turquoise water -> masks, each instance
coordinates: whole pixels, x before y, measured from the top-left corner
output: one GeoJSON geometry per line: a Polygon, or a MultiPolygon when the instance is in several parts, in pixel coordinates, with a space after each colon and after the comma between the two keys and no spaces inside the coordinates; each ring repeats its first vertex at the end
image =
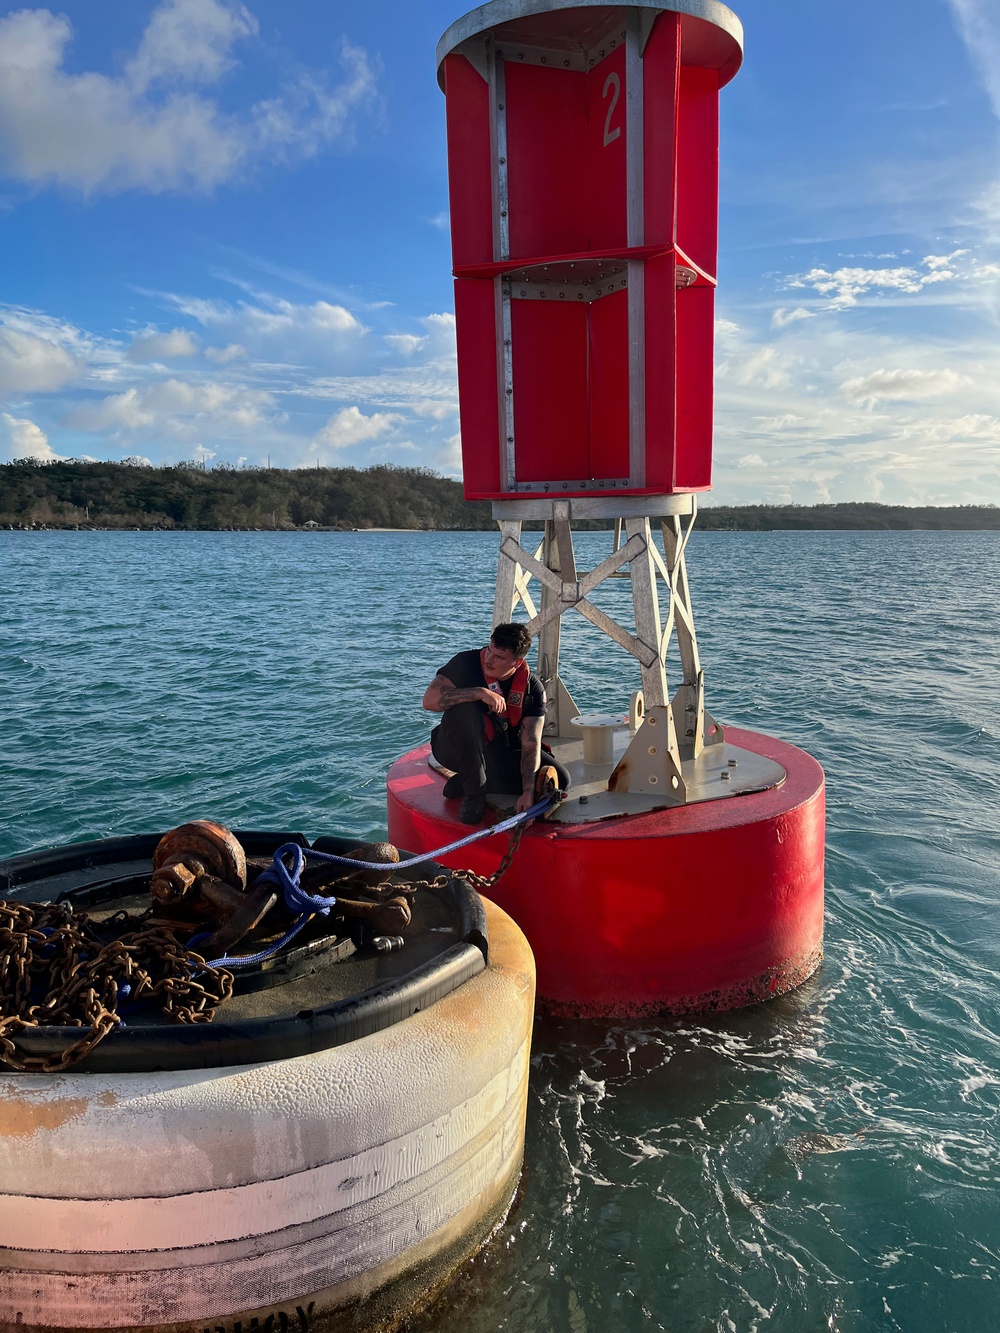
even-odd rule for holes
{"type": "MultiPolygon", "coordinates": [[[[971,533],[695,534],[689,565],[712,709],[724,721],[773,732],[808,748],[826,767],[829,786],[826,964],[802,991],[762,1008],[708,1019],[633,1025],[546,1022],[537,1024],[523,1198],[499,1239],[425,1322],[421,1333],[642,1333],[776,1333],[991,1330],[1000,1325],[1000,1006],[998,1000],[1000,865],[1000,535],[971,533]]],[[[383,831],[383,779],[389,761],[429,731],[419,700],[430,675],[459,647],[477,645],[487,632],[496,542],[489,534],[0,533],[0,856],[46,844],[164,827],[201,815],[238,825],[371,835],[383,831]]],[[[567,682],[585,709],[622,708],[636,684],[626,659],[581,620],[564,637],[567,682]]],[[[583,564],[608,552],[607,534],[582,535],[583,564]]],[[[602,603],[625,618],[626,586],[606,589],[602,603]]]]}

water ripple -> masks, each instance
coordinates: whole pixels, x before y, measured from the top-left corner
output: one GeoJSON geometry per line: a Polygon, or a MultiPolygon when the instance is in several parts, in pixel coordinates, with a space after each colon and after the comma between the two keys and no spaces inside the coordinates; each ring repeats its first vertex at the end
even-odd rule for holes
{"type": "MultiPolygon", "coordinates": [[[[493,1246],[463,1276],[446,1301],[417,1326],[426,1333],[664,1333],[962,1332],[995,1326],[1000,1265],[997,1128],[1000,1105],[1000,937],[993,922],[1000,891],[1000,537],[978,533],[694,534],[690,570],[712,710],[725,721],[773,732],[808,747],[826,767],[829,787],[826,964],[798,993],[749,1012],[643,1025],[543,1021],[536,1026],[522,1201],[493,1246]]],[[[487,534],[0,534],[2,854],[60,841],[165,827],[191,817],[368,837],[384,832],[384,773],[393,757],[428,734],[419,696],[438,665],[487,636],[496,538],[487,534]]],[[[564,629],[567,683],[585,710],[621,710],[635,685],[629,664],[578,617],[564,629]]],[[[630,624],[629,587],[620,581],[599,590],[598,605],[630,624]]],[[[580,565],[597,562],[609,549],[606,534],[583,534],[580,565]]]]}

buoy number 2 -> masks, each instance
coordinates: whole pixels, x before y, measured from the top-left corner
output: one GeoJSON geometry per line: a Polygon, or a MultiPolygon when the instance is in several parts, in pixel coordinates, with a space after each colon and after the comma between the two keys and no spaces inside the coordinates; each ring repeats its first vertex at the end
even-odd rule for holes
{"type": "Polygon", "coordinates": [[[606,100],[610,92],[611,100],[607,110],[604,129],[603,145],[608,146],[621,136],[621,125],[612,128],[611,122],[621,94],[621,80],[619,74],[615,72],[610,72],[604,84],[602,98],[606,100]]]}

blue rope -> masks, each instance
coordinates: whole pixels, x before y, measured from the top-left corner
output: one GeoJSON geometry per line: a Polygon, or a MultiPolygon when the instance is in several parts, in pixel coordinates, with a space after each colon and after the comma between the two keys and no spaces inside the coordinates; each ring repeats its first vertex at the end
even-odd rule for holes
{"type": "Polygon", "coordinates": [[[214,968],[222,967],[229,968],[253,966],[268,960],[288,944],[303,928],[312,917],[313,913],[307,913],[299,917],[288,931],[273,945],[252,955],[231,957],[225,956],[208,962],[208,966],[214,968]]]}
{"type": "MultiPolygon", "coordinates": [[[[286,906],[290,913],[299,914],[292,926],[276,943],[266,949],[247,956],[225,956],[208,962],[207,966],[228,968],[254,966],[268,960],[288,944],[315,914],[327,915],[336,903],[335,897],[309,895],[300,886],[300,878],[307,859],[328,863],[341,864],[357,869],[389,870],[393,873],[429,861],[485,838],[508,831],[540,814],[552,804],[552,797],[544,797],[529,809],[431,852],[400,862],[368,862],[303,848],[297,843],[284,844],[275,851],[271,867],[257,878],[256,884],[272,882],[282,889],[286,906]],[[285,855],[291,858],[291,869],[285,863],[285,855]]],[[[188,949],[208,937],[204,932],[188,941],[188,949]]]]}
{"type": "MultiPolygon", "coordinates": [[[[303,852],[306,857],[324,862],[341,864],[358,869],[389,870],[395,872],[432,860],[476,842],[511,830],[520,824],[536,817],[552,805],[552,797],[546,796],[527,810],[437,849],[399,862],[368,862],[308,849],[303,852]]],[[[297,844],[286,844],[275,853],[276,862],[286,853],[294,849],[302,851],[297,844]]],[[[329,898],[321,900],[329,903],[329,898]]]]}

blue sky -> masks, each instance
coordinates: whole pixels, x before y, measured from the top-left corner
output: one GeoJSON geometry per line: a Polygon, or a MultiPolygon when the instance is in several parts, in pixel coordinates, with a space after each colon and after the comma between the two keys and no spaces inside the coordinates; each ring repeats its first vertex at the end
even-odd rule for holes
{"type": "MultiPolygon", "coordinates": [[[[364,6],[301,0],[73,0],[59,5],[0,3],[0,460],[28,455],[311,466],[393,462],[460,474],[442,98],[435,81],[434,50],[439,35],[467,6],[431,1],[375,0],[364,6]]],[[[1000,503],[1000,4],[995,0],[751,0],[736,8],[747,31],[745,67],[722,94],[722,219],[718,314],[715,502],[876,500],[893,503],[1000,503]]]]}

